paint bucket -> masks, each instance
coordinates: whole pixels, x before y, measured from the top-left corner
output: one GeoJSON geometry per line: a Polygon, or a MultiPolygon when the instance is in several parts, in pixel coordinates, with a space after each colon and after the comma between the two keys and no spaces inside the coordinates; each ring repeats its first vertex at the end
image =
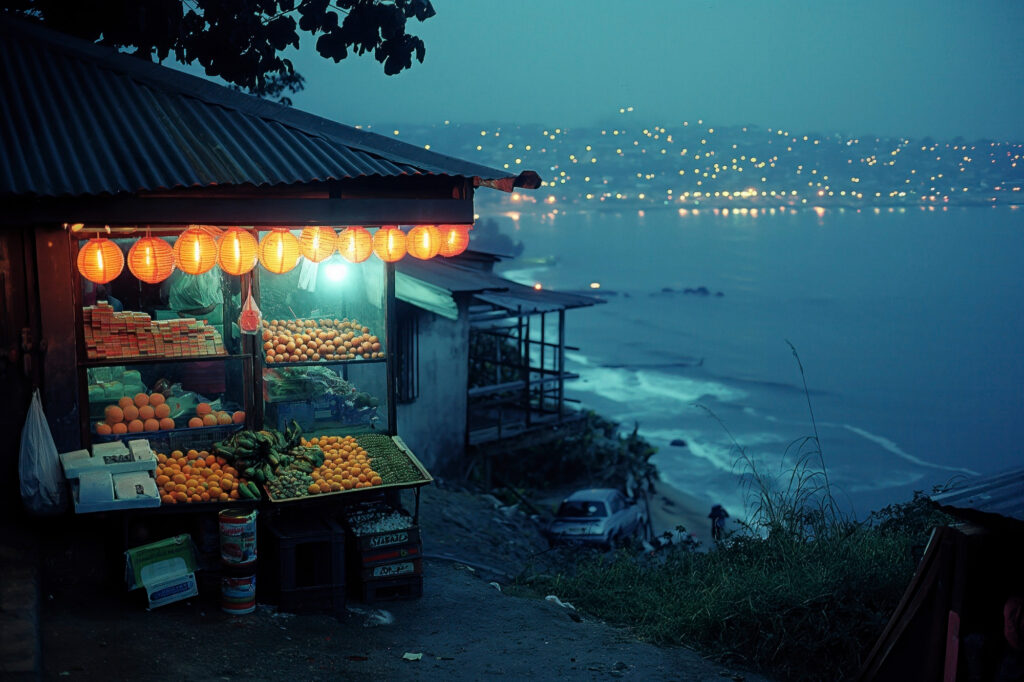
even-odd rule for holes
{"type": "Polygon", "coordinates": [[[254,611],[256,606],[255,591],[256,576],[243,571],[236,575],[226,574],[221,578],[222,610],[226,613],[236,615],[246,614],[254,611]]]}
{"type": "Polygon", "coordinates": [[[220,540],[221,559],[223,563],[232,566],[244,566],[254,564],[257,557],[256,524],[257,511],[244,509],[224,509],[219,514],[220,540]]]}

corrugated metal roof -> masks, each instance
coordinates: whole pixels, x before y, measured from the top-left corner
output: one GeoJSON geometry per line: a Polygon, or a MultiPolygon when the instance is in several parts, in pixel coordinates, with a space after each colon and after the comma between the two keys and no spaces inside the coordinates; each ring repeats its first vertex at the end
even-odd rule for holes
{"type": "Polygon", "coordinates": [[[443,175],[473,179],[474,183],[509,191],[515,186],[536,187],[540,179],[531,171],[516,175],[432,152],[422,148],[233,91],[215,83],[9,17],[0,17],[0,195],[43,196],[78,196],[216,186],[268,186],[318,182],[366,176],[443,175]]]}
{"type": "Polygon", "coordinates": [[[425,261],[407,258],[396,263],[396,272],[428,283],[454,293],[471,293],[478,300],[513,313],[530,314],[585,307],[605,302],[597,297],[546,290],[538,290],[501,277],[497,274],[462,266],[450,260],[436,259],[425,261]]]}
{"type": "Polygon", "coordinates": [[[1024,469],[1017,469],[988,476],[967,479],[957,484],[947,492],[931,495],[930,499],[940,507],[952,513],[963,512],[977,512],[982,514],[995,515],[1024,522],[1024,469]]]}

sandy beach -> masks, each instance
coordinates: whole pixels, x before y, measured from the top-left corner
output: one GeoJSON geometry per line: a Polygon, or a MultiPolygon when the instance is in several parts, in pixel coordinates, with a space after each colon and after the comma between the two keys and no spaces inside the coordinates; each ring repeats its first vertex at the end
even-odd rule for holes
{"type": "Polygon", "coordinates": [[[715,500],[709,499],[701,499],[683,492],[663,481],[657,481],[654,486],[655,490],[650,497],[649,508],[654,534],[660,536],[666,532],[674,532],[678,526],[682,526],[686,533],[692,533],[700,542],[700,549],[705,550],[713,545],[710,530],[710,521],[708,514],[715,500]]]}

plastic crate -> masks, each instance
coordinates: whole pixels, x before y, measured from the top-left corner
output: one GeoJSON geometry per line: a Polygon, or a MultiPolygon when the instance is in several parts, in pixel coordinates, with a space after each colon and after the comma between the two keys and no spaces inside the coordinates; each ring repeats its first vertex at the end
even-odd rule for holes
{"type": "Polygon", "coordinates": [[[270,547],[261,560],[260,567],[264,577],[262,584],[267,585],[275,597],[279,610],[299,613],[312,612],[331,612],[339,616],[344,614],[345,596],[345,532],[331,519],[312,519],[307,517],[292,519],[277,517],[266,520],[264,537],[268,539],[270,547]]]}
{"type": "Polygon", "coordinates": [[[422,558],[422,546],[419,542],[412,544],[387,547],[379,549],[367,550],[352,554],[357,558],[360,568],[371,567],[392,563],[422,558]]]}
{"type": "Polygon", "coordinates": [[[189,427],[165,430],[134,433],[115,436],[113,435],[103,436],[92,434],[93,442],[97,443],[101,442],[126,441],[138,439],[147,439],[153,452],[167,454],[175,450],[186,452],[191,449],[200,450],[208,450],[215,443],[225,439],[233,433],[245,428],[245,424],[227,424],[221,425],[191,428],[189,427]]]}

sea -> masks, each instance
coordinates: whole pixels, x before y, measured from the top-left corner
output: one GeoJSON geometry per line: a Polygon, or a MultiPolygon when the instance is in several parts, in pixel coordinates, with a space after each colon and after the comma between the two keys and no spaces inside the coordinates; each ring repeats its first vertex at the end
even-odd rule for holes
{"type": "Polygon", "coordinates": [[[619,422],[622,434],[634,429],[659,449],[652,459],[666,482],[699,500],[724,504],[734,517],[750,514],[749,483],[753,469],[782,485],[798,460],[826,470],[836,503],[849,515],[862,520],[873,510],[976,476],[1024,466],[1024,207],[973,207],[731,211],[654,209],[615,211],[505,211],[496,216],[501,231],[524,245],[521,256],[500,266],[501,275],[525,284],[595,295],[602,303],[566,313],[567,369],[579,376],[566,384],[567,397],[619,422]]]}

